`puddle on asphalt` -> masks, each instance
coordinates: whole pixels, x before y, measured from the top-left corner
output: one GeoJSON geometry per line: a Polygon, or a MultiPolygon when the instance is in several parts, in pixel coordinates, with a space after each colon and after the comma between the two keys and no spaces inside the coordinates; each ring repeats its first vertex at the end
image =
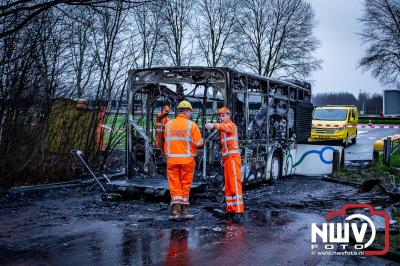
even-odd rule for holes
{"type": "Polygon", "coordinates": [[[313,214],[295,213],[291,212],[283,213],[275,211],[270,211],[263,214],[259,212],[250,212],[244,225],[227,222],[208,227],[202,226],[188,228],[180,227],[178,223],[171,229],[141,228],[135,224],[128,222],[103,222],[97,221],[82,223],[77,226],[73,224],[53,227],[38,235],[33,236],[29,239],[19,239],[11,245],[5,245],[0,254],[0,259],[5,265],[12,264],[32,265],[39,264],[62,265],[178,265],[205,264],[211,260],[223,264],[250,264],[266,262],[265,258],[269,256],[268,261],[272,263],[275,255],[277,263],[282,260],[282,252],[287,252],[287,260],[309,262],[315,258],[309,258],[309,249],[301,242],[309,243],[309,223],[314,222],[319,222],[321,217],[313,214]],[[291,245],[296,252],[290,249],[291,245]],[[245,259],[242,254],[247,254],[245,259]]]}

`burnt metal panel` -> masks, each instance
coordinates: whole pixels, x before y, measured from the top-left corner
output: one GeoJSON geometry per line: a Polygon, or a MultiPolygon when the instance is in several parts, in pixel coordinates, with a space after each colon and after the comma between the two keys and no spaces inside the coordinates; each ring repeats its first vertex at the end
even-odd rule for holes
{"type": "MultiPolygon", "coordinates": [[[[141,177],[151,180],[151,176],[166,176],[166,168],[162,153],[154,144],[155,140],[154,127],[155,115],[167,100],[173,109],[181,99],[185,98],[192,102],[193,108],[197,110],[197,119],[193,119],[203,131],[203,137],[207,138],[209,134],[204,128],[205,120],[215,122],[217,109],[223,105],[228,106],[232,112],[232,119],[236,123],[243,153],[243,162],[249,163],[247,183],[260,179],[265,179],[268,153],[271,146],[285,149],[294,141],[293,134],[297,136],[297,142],[306,142],[310,134],[311,126],[312,107],[310,103],[311,87],[308,83],[297,81],[284,81],[242,72],[227,68],[185,67],[168,67],[166,68],[140,69],[129,73],[131,89],[129,98],[128,117],[136,122],[138,126],[143,127],[145,134],[139,134],[139,130],[128,123],[127,164],[127,176],[130,181],[134,181],[141,177]],[[183,91],[182,86],[187,83],[191,85],[190,89],[183,91]],[[208,94],[207,90],[211,87],[214,94],[208,94]],[[204,88],[196,95],[196,88],[204,88]],[[146,135],[150,139],[146,148],[146,135]]],[[[196,176],[202,168],[204,177],[221,176],[219,139],[217,135],[208,142],[209,149],[205,153],[201,148],[196,159],[197,163],[196,176]],[[207,171],[204,170],[207,163],[207,171]]],[[[164,188],[155,188],[155,184],[146,183],[147,191],[159,190],[165,192],[164,188]]],[[[138,183],[128,185],[138,188],[138,183]]],[[[163,183],[165,186],[166,178],[163,183]]]]}
{"type": "Polygon", "coordinates": [[[310,136],[312,121],[312,117],[313,105],[309,102],[302,101],[298,101],[297,103],[296,120],[296,130],[295,128],[297,142],[300,143],[308,142],[307,141],[310,136]]]}

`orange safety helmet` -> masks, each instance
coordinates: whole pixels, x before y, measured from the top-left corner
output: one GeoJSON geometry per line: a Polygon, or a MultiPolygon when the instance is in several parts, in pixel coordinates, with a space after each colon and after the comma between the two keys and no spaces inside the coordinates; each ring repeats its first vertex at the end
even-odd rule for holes
{"type": "Polygon", "coordinates": [[[223,113],[227,114],[231,114],[231,112],[227,107],[223,107],[219,109],[217,113],[218,115],[223,113]]]}

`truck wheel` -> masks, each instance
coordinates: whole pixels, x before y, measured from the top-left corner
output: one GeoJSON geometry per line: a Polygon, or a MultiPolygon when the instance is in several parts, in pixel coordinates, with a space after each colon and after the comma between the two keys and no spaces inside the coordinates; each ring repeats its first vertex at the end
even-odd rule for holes
{"type": "Polygon", "coordinates": [[[346,135],[346,137],[343,143],[342,144],[342,145],[345,149],[347,147],[348,139],[348,135],[346,135]]]}
{"type": "Polygon", "coordinates": [[[282,176],[282,163],[280,158],[277,153],[274,153],[274,154],[271,161],[270,176],[269,183],[272,184],[276,183],[276,180],[282,176]]]}
{"type": "Polygon", "coordinates": [[[351,140],[352,142],[352,144],[356,144],[357,140],[357,137],[358,133],[356,130],[356,134],[355,137],[351,140]]]}

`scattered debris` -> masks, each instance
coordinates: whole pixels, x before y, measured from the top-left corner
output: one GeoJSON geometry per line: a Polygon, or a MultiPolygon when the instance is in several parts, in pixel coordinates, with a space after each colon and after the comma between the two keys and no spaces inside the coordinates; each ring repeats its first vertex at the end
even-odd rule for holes
{"type": "Polygon", "coordinates": [[[358,169],[365,169],[369,168],[372,164],[372,160],[352,160],[350,161],[345,161],[345,167],[347,170],[358,169]]]}

